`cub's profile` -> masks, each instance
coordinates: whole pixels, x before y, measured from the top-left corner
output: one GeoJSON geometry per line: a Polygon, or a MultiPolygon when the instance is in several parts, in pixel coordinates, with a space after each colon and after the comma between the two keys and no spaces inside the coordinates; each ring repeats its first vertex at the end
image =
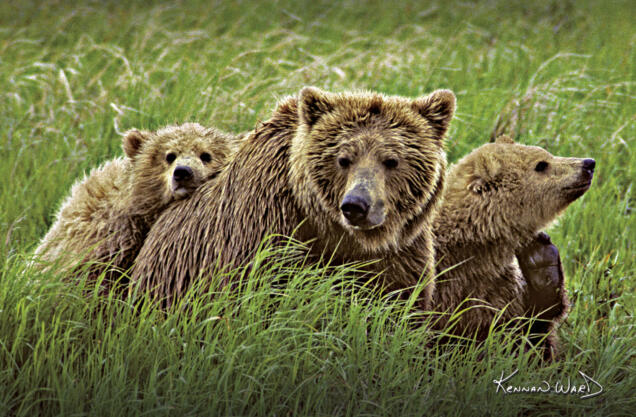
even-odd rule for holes
{"type": "Polygon", "coordinates": [[[450,169],[442,205],[434,222],[437,273],[446,272],[438,278],[432,306],[437,311],[453,312],[457,309],[472,308],[460,316],[453,329],[456,334],[475,335],[481,340],[486,337],[495,315],[504,310],[498,323],[506,323],[512,319],[542,312],[541,318],[552,322],[535,327],[532,331],[547,333],[565,313],[568,305],[558,251],[542,231],[574,201],[585,193],[591,185],[595,164],[593,159],[556,157],[540,147],[517,144],[508,136],[501,136],[493,143],[481,146],[463,158],[450,169]]]}

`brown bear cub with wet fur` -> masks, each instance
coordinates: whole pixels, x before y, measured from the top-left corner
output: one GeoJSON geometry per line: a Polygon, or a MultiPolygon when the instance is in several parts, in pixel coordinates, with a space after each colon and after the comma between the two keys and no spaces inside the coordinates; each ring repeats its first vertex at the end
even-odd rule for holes
{"type": "Polygon", "coordinates": [[[226,163],[236,145],[232,136],[212,128],[205,128],[194,122],[166,127],[155,131],[130,130],[123,138],[123,148],[126,155],[107,162],[101,166],[92,170],[89,175],[74,185],[70,194],[61,206],[55,222],[36,250],[36,256],[46,264],[59,262],[58,266],[75,267],[88,262],[93,263],[91,273],[101,274],[107,263],[120,272],[129,268],[138,252],[148,231],[158,216],[171,202],[188,197],[203,182],[215,176],[226,163]]]}
{"type": "Polygon", "coordinates": [[[563,276],[558,252],[546,235],[539,233],[562,213],[568,205],[585,193],[591,184],[595,163],[592,159],[555,157],[540,147],[517,144],[507,136],[501,136],[493,143],[480,146],[452,167],[448,175],[442,204],[434,223],[435,245],[438,273],[445,271],[437,280],[433,303],[434,310],[451,312],[471,308],[460,315],[452,328],[453,334],[476,335],[478,340],[485,340],[494,317],[504,310],[497,322],[504,324],[515,318],[542,313],[539,318],[551,321],[543,325],[537,323],[532,332],[546,333],[565,314],[568,304],[563,285],[563,276]]]}
{"type": "MultiPolygon", "coordinates": [[[[446,163],[444,148],[444,137],[454,112],[455,98],[452,92],[443,89],[416,100],[365,92],[336,94],[309,87],[302,90],[298,98],[287,98],[280,102],[272,118],[259,126],[243,140],[232,160],[216,181],[202,185],[189,200],[175,204],[162,214],[153,227],[133,267],[133,280],[143,289],[149,290],[169,304],[203,274],[210,274],[213,270],[246,265],[264,238],[270,234],[292,236],[311,245],[311,252],[318,256],[324,254],[336,264],[354,261],[381,260],[372,266],[382,273],[385,288],[405,288],[431,276],[434,269],[432,245],[431,223],[443,188],[446,163]],[[423,256],[415,256],[417,247],[425,247],[423,256]]],[[[424,303],[429,300],[432,288],[429,284],[424,303]]],[[[212,284],[220,287],[227,282],[212,284]]]]}

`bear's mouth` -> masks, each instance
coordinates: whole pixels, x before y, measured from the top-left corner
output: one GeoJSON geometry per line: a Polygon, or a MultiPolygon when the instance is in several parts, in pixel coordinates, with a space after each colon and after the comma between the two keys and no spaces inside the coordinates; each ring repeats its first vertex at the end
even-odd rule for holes
{"type": "Polygon", "coordinates": [[[383,223],[375,224],[367,222],[366,222],[362,224],[353,224],[347,220],[345,218],[345,224],[350,228],[356,231],[369,231],[377,228],[383,225],[381,224],[383,223]]]}
{"type": "Polygon", "coordinates": [[[178,186],[173,188],[172,192],[175,199],[182,199],[187,197],[190,195],[191,191],[190,189],[184,186],[178,186]]]}
{"type": "Polygon", "coordinates": [[[591,186],[592,180],[590,179],[588,180],[582,181],[570,186],[564,188],[564,190],[569,191],[587,190],[591,186]]]}
{"type": "Polygon", "coordinates": [[[591,178],[588,180],[582,181],[570,186],[564,188],[564,190],[570,199],[573,200],[579,197],[585,193],[590,187],[592,182],[591,178]]]}

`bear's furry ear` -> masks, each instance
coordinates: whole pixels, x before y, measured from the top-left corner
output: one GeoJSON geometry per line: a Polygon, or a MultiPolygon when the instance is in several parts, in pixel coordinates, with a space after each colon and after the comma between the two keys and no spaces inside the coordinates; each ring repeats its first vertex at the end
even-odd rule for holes
{"type": "Polygon", "coordinates": [[[304,87],[301,91],[299,97],[298,111],[301,123],[305,123],[310,128],[325,114],[331,112],[333,109],[333,104],[330,99],[329,94],[315,87],[304,87]]]}
{"type": "Polygon", "coordinates": [[[514,140],[509,136],[504,134],[505,135],[501,135],[496,138],[495,143],[506,144],[515,144],[514,140]]]}
{"type": "Polygon", "coordinates": [[[149,132],[142,131],[135,129],[133,129],[126,132],[123,138],[123,148],[125,153],[128,157],[132,159],[139,153],[142,146],[143,142],[147,140],[149,132]]]}
{"type": "Polygon", "coordinates": [[[487,185],[486,181],[482,178],[474,176],[468,181],[467,189],[472,192],[476,194],[481,194],[485,191],[487,190],[487,185]]]}
{"type": "Polygon", "coordinates": [[[501,164],[499,160],[492,156],[485,156],[482,154],[470,162],[473,162],[465,168],[468,174],[467,189],[472,192],[478,194],[491,190],[493,181],[495,181],[501,169],[501,164]]]}
{"type": "Polygon", "coordinates": [[[413,101],[412,108],[419,114],[428,120],[441,138],[447,131],[451,120],[454,114],[456,106],[456,98],[453,92],[449,90],[444,89],[437,90],[425,97],[419,98],[413,101]]]}

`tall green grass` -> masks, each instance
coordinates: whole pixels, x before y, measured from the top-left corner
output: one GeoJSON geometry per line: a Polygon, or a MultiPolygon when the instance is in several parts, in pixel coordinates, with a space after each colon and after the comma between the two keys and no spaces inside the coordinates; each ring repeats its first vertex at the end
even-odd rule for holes
{"type": "Polygon", "coordinates": [[[0,257],[0,414],[13,415],[125,414],[282,415],[491,415],[564,414],[632,415],[636,410],[635,278],[633,188],[635,173],[635,7],[629,2],[403,2],[153,2],[7,2],[0,4],[0,257]],[[92,166],[121,153],[119,133],[133,127],[150,129],[189,119],[239,133],[268,118],[277,98],[295,93],[306,84],[339,91],[360,88],[415,97],[437,88],[452,88],[458,96],[458,110],[446,146],[452,162],[500,131],[514,133],[521,142],[543,146],[555,155],[593,157],[598,163],[593,186],[549,231],[561,251],[573,310],[560,330],[562,349],[560,361],[543,365],[532,352],[519,352],[508,335],[496,331],[483,347],[463,349],[437,346],[435,334],[413,324],[423,319],[398,297],[376,294],[351,282],[352,269],[309,266],[298,253],[287,254],[298,267],[277,268],[284,255],[266,246],[259,254],[264,262],[242,281],[246,287],[209,296],[194,288],[184,303],[165,313],[146,302],[99,297],[86,280],[66,281],[56,273],[43,274],[29,269],[26,260],[51,223],[60,202],[74,181],[92,166]],[[553,394],[501,394],[492,381],[517,370],[518,385],[581,379],[579,369],[603,385],[604,393],[589,399],[553,394]]]}

